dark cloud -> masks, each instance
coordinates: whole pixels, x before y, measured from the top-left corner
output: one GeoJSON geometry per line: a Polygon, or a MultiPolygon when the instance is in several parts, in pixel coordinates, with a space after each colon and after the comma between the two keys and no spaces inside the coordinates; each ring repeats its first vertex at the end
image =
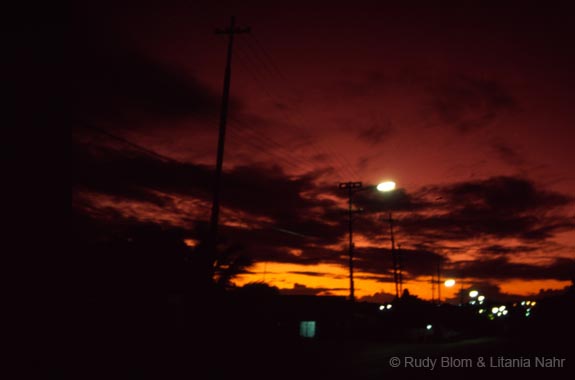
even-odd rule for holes
{"type": "MultiPolygon", "coordinates": [[[[433,275],[440,259],[444,266],[464,277],[475,278],[571,279],[575,262],[571,259],[558,259],[546,266],[508,262],[510,254],[535,251],[543,240],[574,226],[572,222],[550,212],[570,204],[571,199],[564,195],[540,189],[528,180],[510,177],[496,177],[490,179],[459,183],[426,189],[416,196],[398,190],[390,200],[380,200],[381,194],[357,193],[358,204],[374,211],[382,211],[389,207],[398,211],[401,216],[396,222],[398,233],[408,237],[415,243],[399,250],[405,280],[433,275]],[[480,252],[495,255],[494,259],[453,263],[443,254],[434,252],[433,244],[416,247],[418,239],[433,236],[439,240],[452,239],[458,241],[475,238],[482,235],[498,238],[515,237],[540,243],[513,246],[492,243],[480,248],[480,252]],[[427,213],[439,207],[424,200],[429,193],[441,195],[440,207],[449,211],[437,215],[427,213]]],[[[242,225],[222,225],[222,236],[225,241],[243,246],[246,255],[255,261],[294,263],[306,265],[330,264],[347,265],[347,250],[341,239],[345,233],[345,215],[339,212],[339,203],[314,196],[326,193],[313,175],[291,178],[275,167],[235,167],[225,174],[224,218],[237,218],[242,225]],[[342,249],[327,248],[340,244],[342,249]]],[[[108,194],[118,199],[151,204],[159,207],[163,213],[178,212],[185,214],[185,210],[178,210],[175,203],[184,199],[196,199],[208,203],[210,199],[211,170],[202,166],[182,163],[119,141],[100,140],[99,145],[77,142],[73,146],[73,185],[76,193],[108,194]]],[[[393,263],[390,249],[357,247],[355,263],[358,273],[373,274],[378,282],[391,282],[393,263]]],[[[77,197],[76,211],[84,210],[92,216],[116,219],[117,223],[148,223],[152,218],[148,215],[138,220],[138,214],[122,215],[122,204],[100,206],[96,200],[77,197]]],[[[378,220],[378,214],[366,213],[356,222],[360,233],[377,238],[386,234],[386,220],[378,220]]],[[[190,228],[197,220],[188,214],[187,224],[190,228]]],[[[156,223],[169,223],[169,219],[157,217],[156,223]]],[[[320,276],[319,272],[311,270],[301,274],[320,276]]],[[[344,197],[335,188],[332,193],[344,197]]],[[[207,218],[209,207],[204,211],[207,218]]]]}
{"type": "MultiPolygon", "coordinates": [[[[378,191],[373,187],[366,186],[363,190],[354,194],[354,203],[358,208],[362,208],[364,213],[368,214],[395,211],[407,211],[411,212],[424,209],[428,206],[428,203],[421,198],[415,197],[407,192],[405,189],[399,188],[391,192],[382,192],[378,191]]],[[[339,196],[345,195],[340,192],[339,196]]]]}
{"type": "MultiPolygon", "coordinates": [[[[400,264],[402,268],[405,279],[431,275],[435,273],[439,262],[447,262],[446,258],[439,254],[434,252],[425,250],[405,249],[402,248],[396,251],[398,255],[400,264]]],[[[393,282],[393,258],[391,250],[387,248],[356,248],[356,254],[355,267],[361,271],[369,273],[376,273],[380,275],[376,280],[382,282],[393,282]]]]}
{"type": "Polygon", "coordinates": [[[481,79],[462,76],[449,78],[440,84],[431,87],[431,94],[432,98],[431,107],[440,122],[453,127],[460,132],[466,133],[485,127],[493,123],[502,113],[515,107],[516,103],[514,99],[500,83],[487,79],[481,79]]]}
{"type": "Polygon", "coordinates": [[[551,263],[539,265],[511,262],[505,256],[492,259],[471,261],[457,263],[454,267],[461,276],[467,278],[500,279],[553,279],[567,281],[573,278],[575,274],[575,260],[567,258],[556,258],[551,263]]]}
{"type": "MultiPolygon", "coordinates": [[[[233,208],[249,207],[251,213],[281,220],[287,224],[286,228],[290,230],[289,225],[301,221],[305,224],[305,220],[315,213],[322,213],[323,208],[334,207],[334,202],[327,200],[318,200],[302,196],[314,188],[313,177],[305,176],[294,178],[288,176],[279,166],[257,167],[239,166],[226,173],[222,181],[223,186],[226,190],[222,197],[224,203],[233,208]]],[[[297,226],[294,230],[298,230],[297,226]]]]}
{"type": "Polygon", "coordinates": [[[359,301],[363,302],[382,303],[387,303],[392,301],[395,299],[395,295],[393,294],[388,293],[384,292],[377,292],[371,295],[367,296],[365,296],[360,298],[359,301]]]}
{"type": "Polygon", "coordinates": [[[517,238],[527,241],[531,241],[548,239],[560,232],[571,230],[575,227],[571,219],[560,214],[563,208],[572,202],[572,198],[563,194],[542,189],[533,182],[523,178],[507,177],[494,177],[482,180],[463,182],[427,190],[441,196],[440,206],[444,208],[441,213],[427,214],[413,214],[403,216],[398,226],[407,234],[425,236],[439,240],[466,240],[481,237],[504,238],[517,238]]]}
{"type": "Polygon", "coordinates": [[[203,166],[183,163],[174,160],[164,159],[160,156],[126,144],[114,145],[117,141],[107,140],[104,136],[98,144],[85,144],[77,141],[72,146],[72,178],[74,187],[87,189],[92,192],[108,194],[123,198],[145,202],[150,202],[160,206],[166,206],[167,198],[159,194],[176,194],[203,198],[207,197],[211,176],[210,170],[203,166]]]}
{"type": "MultiPolygon", "coordinates": [[[[324,244],[336,244],[345,228],[338,228],[338,223],[342,218],[339,214],[336,224],[324,215],[337,207],[336,201],[318,198],[315,186],[316,174],[312,173],[295,178],[286,175],[278,167],[246,167],[240,166],[227,171],[223,177],[224,190],[222,194],[222,218],[236,220],[245,226],[238,229],[228,228],[227,233],[233,238],[247,243],[256,242],[256,255],[273,260],[287,262],[299,259],[283,248],[308,248],[311,255],[299,258],[301,262],[316,262],[320,259],[314,247],[324,244]]],[[[185,202],[192,200],[195,208],[203,204],[206,208],[203,219],[207,219],[211,199],[212,169],[206,166],[184,163],[165,157],[121,139],[113,139],[106,135],[97,141],[86,142],[77,137],[72,147],[73,169],[72,173],[73,187],[76,194],[105,194],[117,200],[117,210],[111,213],[110,205],[106,206],[110,215],[116,215],[122,208],[122,202],[144,203],[156,206],[165,214],[179,213],[182,218],[189,211],[188,218],[198,217],[198,210],[186,210],[185,202]]],[[[101,216],[103,209],[95,198],[92,205],[82,205],[82,209],[101,216]]],[[[85,204],[91,198],[78,196],[85,204]]],[[[190,219],[190,227],[194,221],[190,219]]]]}
{"type": "Polygon", "coordinates": [[[475,204],[478,209],[486,209],[503,213],[512,212],[521,212],[542,209],[549,209],[564,206],[571,201],[571,197],[541,189],[536,184],[529,180],[523,178],[509,177],[492,177],[485,180],[457,183],[451,186],[446,187],[443,193],[450,200],[451,204],[457,207],[468,207],[475,204]]]}
{"type": "MultiPolygon", "coordinates": [[[[165,65],[141,52],[128,40],[101,25],[92,30],[76,25],[74,36],[74,52],[67,61],[71,87],[67,93],[70,113],[79,121],[109,120],[124,121],[121,125],[126,126],[128,121],[135,119],[141,123],[151,118],[162,119],[179,118],[192,116],[204,120],[216,119],[220,101],[220,95],[207,88],[195,78],[165,65]]],[[[237,101],[233,99],[234,107],[238,107],[237,101]]]]}
{"type": "Polygon", "coordinates": [[[303,238],[277,231],[269,225],[255,228],[246,228],[226,226],[222,226],[222,236],[232,242],[236,242],[241,244],[245,247],[247,255],[255,261],[262,262],[294,263],[304,265],[316,265],[322,263],[339,263],[343,264],[345,260],[341,256],[341,252],[331,250],[319,245],[314,245],[316,239],[303,238]],[[297,253],[293,252],[297,249],[297,253]]]}
{"type": "Polygon", "coordinates": [[[291,271],[288,273],[295,274],[304,275],[308,276],[317,277],[321,277],[325,276],[325,274],[324,272],[306,271],[291,271]]]}
{"type": "Polygon", "coordinates": [[[372,145],[376,145],[381,143],[386,139],[393,135],[394,131],[393,125],[389,121],[383,124],[373,124],[364,128],[358,130],[357,135],[359,139],[372,145]]]}
{"type": "Polygon", "coordinates": [[[509,144],[502,142],[493,142],[491,147],[496,156],[500,158],[504,162],[508,164],[516,167],[520,167],[524,165],[526,161],[520,153],[509,144]]]}
{"type": "Polygon", "coordinates": [[[315,288],[309,287],[298,283],[295,283],[292,289],[280,289],[280,293],[286,295],[318,295],[320,294],[325,295],[329,295],[330,291],[337,290],[343,290],[341,289],[315,288]]]}
{"type": "Polygon", "coordinates": [[[519,254],[532,252],[541,248],[536,245],[530,245],[532,246],[524,245],[506,246],[498,244],[492,244],[494,245],[485,246],[480,249],[480,253],[487,255],[515,255],[519,254]]]}

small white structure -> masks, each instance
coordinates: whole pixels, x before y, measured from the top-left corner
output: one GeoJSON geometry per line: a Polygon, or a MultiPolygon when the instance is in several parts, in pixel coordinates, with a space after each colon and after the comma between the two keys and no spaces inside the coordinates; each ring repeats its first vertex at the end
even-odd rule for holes
{"type": "Polygon", "coordinates": [[[316,321],[301,321],[300,324],[300,336],[302,337],[309,338],[313,338],[315,337],[316,327],[316,321]]]}

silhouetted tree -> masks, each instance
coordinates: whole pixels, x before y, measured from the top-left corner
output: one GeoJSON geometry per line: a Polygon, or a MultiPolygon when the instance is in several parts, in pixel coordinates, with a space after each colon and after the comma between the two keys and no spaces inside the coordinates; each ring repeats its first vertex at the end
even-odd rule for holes
{"type": "Polygon", "coordinates": [[[264,282],[259,281],[257,282],[251,282],[246,284],[240,288],[238,288],[238,292],[245,295],[250,296],[259,297],[259,298],[276,296],[280,294],[279,289],[264,282]]]}
{"type": "Polygon", "coordinates": [[[217,285],[224,288],[227,288],[231,286],[231,281],[240,274],[245,273],[248,268],[253,265],[253,261],[242,253],[244,249],[241,245],[234,245],[233,246],[227,247],[216,254],[216,259],[214,271],[214,280],[217,285]]]}
{"type": "Polygon", "coordinates": [[[194,249],[194,258],[195,263],[201,270],[201,276],[208,284],[217,286],[224,289],[229,288],[232,284],[232,280],[240,274],[245,273],[249,267],[253,265],[253,261],[245,254],[245,249],[242,245],[236,244],[228,244],[224,239],[215,247],[215,252],[211,252],[213,247],[209,242],[209,232],[205,223],[198,223],[196,227],[195,232],[198,242],[194,249]]]}

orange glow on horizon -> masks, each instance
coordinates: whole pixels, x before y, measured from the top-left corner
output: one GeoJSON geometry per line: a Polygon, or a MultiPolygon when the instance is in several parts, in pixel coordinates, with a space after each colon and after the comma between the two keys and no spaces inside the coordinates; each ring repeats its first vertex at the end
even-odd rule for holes
{"type": "MultiPolygon", "coordinates": [[[[320,289],[317,295],[324,295],[349,296],[349,274],[347,266],[332,264],[324,264],[313,266],[289,263],[258,263],[251,269],[252,273],[239,275],[235,282],[238,287],[251,282],[264,282],[281,290],[287,290],[294,289],[296,285],[303,286],[309,290],[320,289]]],[[[550,289],[559,290],[569,285],[570,281],[546,280],[522,280],[516,279],[498,283],[502,292],[510,295],[527,296],[536,295],[540,289],[550,289]]],[[[357,299],[384,292],[390,295],[395,295],[395,287],[393,282],[381,282],[376,279],[377,275],[372,273],[354,272],[355,295],[357,299]]],[[[408,289],[411,294],[427,300],[432,300],[432,291],[430,278],[426,276],[404,282],[403,289],[408,289]]],[[[459,297],[460,286],[446,287],[441,283],[441,300],[455,299],[459,297]]],[[[465,289],[475,282],[479,283],[484,280],[465,279],[465,289]]],[[[382,281],[386,277],[381,275],[382,281]]]]}

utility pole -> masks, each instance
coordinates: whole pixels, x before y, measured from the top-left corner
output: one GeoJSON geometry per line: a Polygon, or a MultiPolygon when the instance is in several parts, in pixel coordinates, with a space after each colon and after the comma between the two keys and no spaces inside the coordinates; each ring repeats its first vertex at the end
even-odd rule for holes
{"type": "Polygon", "coordinates": [[[213,190],[213,200],[211,212],[209,236],[209,250],[211,269],[212,271],[215,258],[215,253],[217,245],[217,241],[220,203],[221,181],[224,153],[224,149],[228,109],[231,77],[231,68],[234,34],[249,33],[251,28],[235,28],[235,17],[231,16],[230,25],[226,30],[216,29],[215,34],[228,34],[228,40],[227,54],[223,88],[223,92],[221,105],[219,129],[215,178],[213,190]]]}
{"type": "Polygon", "coordinates": [[[391,245],[393,265],[394,280],[395,286],[396,298],[399,298],[399,284],[398,261],[397,254],[395,248],[395,240],[394,236],[393,223],[392,214],[390,211],[388,214],[388,218],[390,229],[390,233],[391,245]]]}
{"type": "Polygon", "coordinates": [[[350,293],[349,298],[352,303],[355,301],[353,271],[354,271],[353,260],[354,249],[353,236],[353,214],[357,212],[353,210],[353,194],[354,190],[358,190],[362,188],[362,182],[345,182],[339,184],[339,189],[347,190],[348,194],[348,223],[349,245],[349,271],[350,289],[350,293]]]}
{"type": "Polygon", "coordinates": [[[430,279],[431,285],[431,291],[432,295],[431,300],[432,300],[432,304],[435,304],[435,294],[436,282],[435,275],[432,271],[431,277],[431,281],[430,279]]]}
{"type": "Polygon", "coordinates": [[[437,264],[437,289],[438,303],[440,306],[441,302],[441,262],[441,258],[439,258],[437,264]]]}
{"type": "Polygon", "coordinates": [[[402,253],[401,248],[399,242],[397,245],[397,251],[398,271],[399,291],[400,294],[403,294],[403,275],[402,271],[403,271],[402,253]]]}

